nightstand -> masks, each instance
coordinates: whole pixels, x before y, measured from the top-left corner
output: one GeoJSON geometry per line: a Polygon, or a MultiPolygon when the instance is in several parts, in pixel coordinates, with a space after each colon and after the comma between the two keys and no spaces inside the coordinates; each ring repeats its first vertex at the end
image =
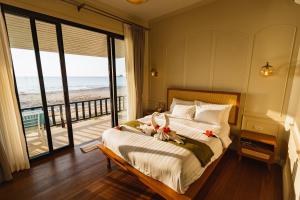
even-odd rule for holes
{"type": "Polygon", "coordinates": [[[239,137],[239,160],[243,156],[251,158],[265,162],[268,164],[268,168],[270,169],[271,164],[274,163],[274,158],[276,150],[277,144],[277,140],[275,136],[244,130],[241,130],[239,137]]]}

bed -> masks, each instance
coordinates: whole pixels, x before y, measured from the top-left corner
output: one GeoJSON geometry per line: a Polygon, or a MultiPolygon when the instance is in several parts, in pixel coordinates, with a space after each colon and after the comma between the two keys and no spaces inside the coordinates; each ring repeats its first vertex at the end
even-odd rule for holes
{"type": "MultiPolygon", "coordinates": [[[[170,107],[173,98],[185,100],[198,100],[218,104],[231,104],[232,106],[228,119],[228,123],[223,123],[219,125],[208,124],[185,119],[180,119],[170,116],[170,128],[184,136],[187,136],[194,140],[198,140],[209,146],[213,153],[209,163],[202,165],[192,152],[180,147],[166,142],[153,139],[149,139],[149,136],[128,131],[119,131],[113,128],[105,131],[102,136],[102,144],[99,145],[99,149],[107,156],[107,167],[110,168],[110,160],[113,160],[116,164],[129,173],[134,175],[147,186],[166,199],[193,199],[197,194],[222,157],[231,141],[229,137],[230,129],[229,124],[236,125],[238,117],[240,93],[238,93],[192,90],[171,88],[167,90],[167,106],[170,107]],[[218,138],[209,138],[200,133],[208,129],[218,133],[218,138]]],[[[150,115],[137,120],[143,123],[147,123],[151,120],[150,115]]],[[[163,124],[163,119],[158,116],[157,123],[163,124]]]]}

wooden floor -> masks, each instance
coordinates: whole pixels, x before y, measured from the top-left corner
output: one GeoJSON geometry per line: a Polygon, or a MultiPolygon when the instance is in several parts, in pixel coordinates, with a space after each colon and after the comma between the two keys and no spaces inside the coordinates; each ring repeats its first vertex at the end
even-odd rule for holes
{"type": "MultiPolygon", "coordinates": [[[[98,150],[84,154],[78,149],[72,150],[66,152],[62,152],[54,156],[54,158],[46,158],[35,163],[30,170],[15,174],[14,181],[0,185],[0,200],[37,199],[48,200],[53,199],[57,200],[78,199],[163,199],[144,186],[135,178],[126,174],[113,165],[112,171],[107,171],[105,158],[98,150]]],[[[269,172],[265,164],[250,159],[244,158],[239,162],[235,152],[229,150],[224,156],[204,187],[198,195],[197,199],[210,200],[220,199],[225,200],[278,200],[282,199],[281,167],[275,165],[269,172]]]]}

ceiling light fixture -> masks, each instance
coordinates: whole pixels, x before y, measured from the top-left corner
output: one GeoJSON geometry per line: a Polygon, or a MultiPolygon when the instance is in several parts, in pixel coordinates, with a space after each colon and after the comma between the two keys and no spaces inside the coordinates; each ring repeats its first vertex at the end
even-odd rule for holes
{"type": "Polygon", "coordinates": [[[137,4],[135,5],[145,3],[147,0],[128,0],[126,1],[132,4],[137,4]]]}

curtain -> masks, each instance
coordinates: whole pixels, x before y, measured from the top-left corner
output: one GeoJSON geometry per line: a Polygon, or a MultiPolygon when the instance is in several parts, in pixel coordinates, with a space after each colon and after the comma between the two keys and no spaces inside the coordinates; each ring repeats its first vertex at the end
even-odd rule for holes
{"type": "Polygon", "coordinates": [[[143,93],[143,72],[145,41],[145,33],[143,28],[136,26],[132,25],[124,24],[124,31],[126,51],[125,55],[126,65],[127,82],[128,94],[128,105],[127,114],[128,120],[133,120],[139,118],[143,115],[142,99],[143,93]]]}
{"type": "Polygon", "coordinates": [[[12,178],[12,176],[8,160],[4,150],[4,148],[2,144],[2,140],[0,140],[0,183],[4,182],[5,181],[11,180],[12,178]]]}
{"type": "Polygon", "coordinates": [[[21,118],[16,97],[13,77],[11,56],[10,52],[8,39],[4,20],[2,12],[0,10],[0,142],[0,160],[1,168],[0,172],[2,178],[8,179],[12,178],[10,173],[29,168],[29,162],[26,149],[26,145],[21,122],[21,118]]]}

